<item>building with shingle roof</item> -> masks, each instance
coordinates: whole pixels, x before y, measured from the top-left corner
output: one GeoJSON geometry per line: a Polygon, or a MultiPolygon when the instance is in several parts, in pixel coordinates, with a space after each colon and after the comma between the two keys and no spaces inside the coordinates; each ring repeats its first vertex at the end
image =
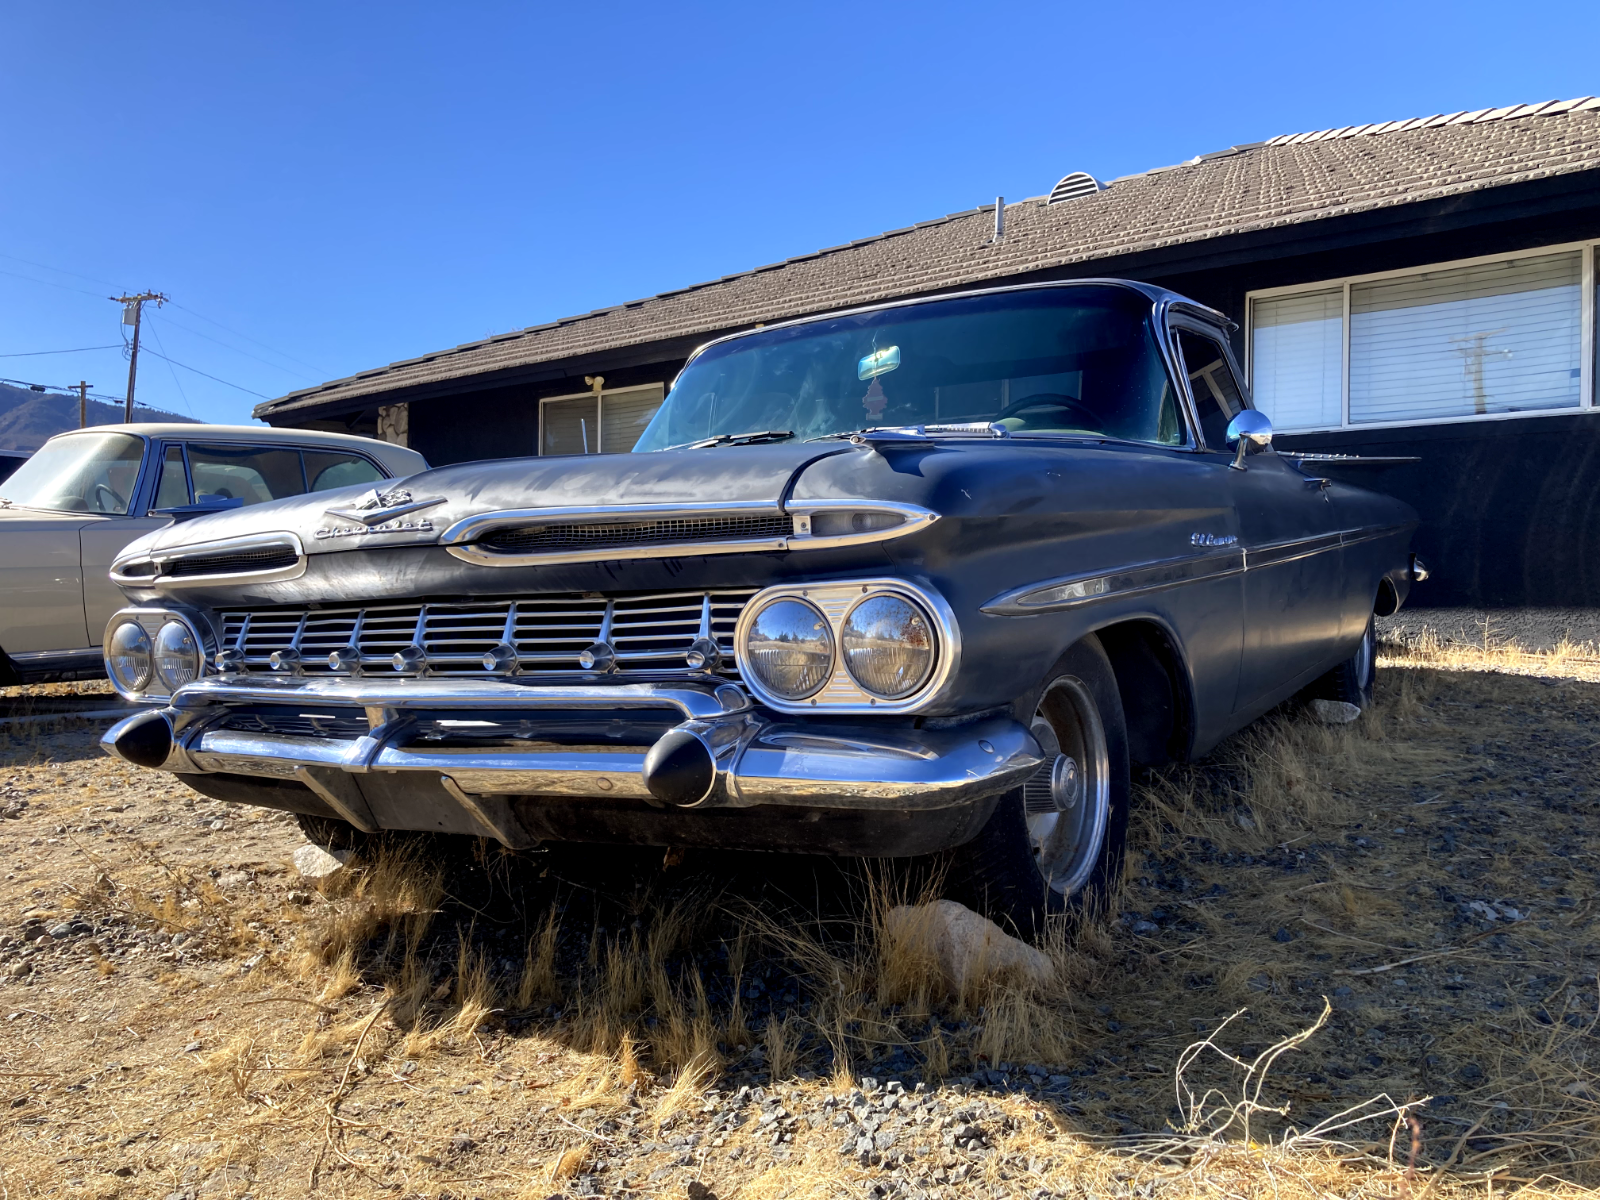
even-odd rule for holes
{"type": "Polygon", "coordinates": [[[1044,196],[971,209],[718,279],[420,356],[291,393],[258,406],[254,415],[275,425],[347,429],[403,440],[438,464],[491,456],[628,451],[695,346],[743,328],[894,299],[1023,282],[1115,275],[1163,285],[1223,311],[1238,324],[1233,350],[1284,446],[1344,453],[1420,457],[1418,464],[1368,470],[1362,478],[1413,503],[1425,518],[1417,548],[1437,569],[1415,603],[1600,605],[1600,407],[1597,402],[1595,242],[1600,242],[1600,98],[1588,97],[1291,134],[1102,183],[1075,172],[1044,196]]]}

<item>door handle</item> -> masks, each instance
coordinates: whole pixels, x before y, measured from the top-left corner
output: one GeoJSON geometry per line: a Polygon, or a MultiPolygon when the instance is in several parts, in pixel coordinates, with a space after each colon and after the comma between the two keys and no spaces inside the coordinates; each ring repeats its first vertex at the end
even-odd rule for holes
{"type": "Polygon", "coordinates": [[[1305,477],[1304,482],[1308,488],[1313,488],[1325,491],[1331,487],[1331,479],[1323,477],[1305,477]]]}

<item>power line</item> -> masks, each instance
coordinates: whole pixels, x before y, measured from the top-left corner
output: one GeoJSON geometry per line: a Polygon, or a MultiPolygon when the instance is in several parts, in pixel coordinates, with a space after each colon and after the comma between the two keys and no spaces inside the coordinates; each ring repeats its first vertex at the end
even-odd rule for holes
{"type": "Polygon", "coordinates": [[[21,357],[68,354],[93,351],[122,348],[126,343],[58,350],[26,352],[15,352],[0,354],[0,358],[21,357]]]}
{"type": "Polygon", "coordinates": [[[164,358],[168,366],[175,385],[186,410],[191,417],[194,415],[192,408],[176,374],[173,361],[164,354],[164,347],[154,323],[151,323],[150,331],[161,351],[158,356],[164,358]]]}
{"type": "Polygon", "coordinates": [[[233,352],[250,358],[281,372],[301,377],[301,373],[284,367],[208,335],[171,320],[170,317],[163,317],[164,321],[194,336],[200,337],[228,349],[233,352]]]}
{"type": "Polygon", "coordinates": [[[72,276],[90,282],[120,289],[121,285],[109,281],[87,276],[71,271],[26,259],[13,255],[0,253],[0,257],[16,262],[53,272],[72,276]]]}
{"type": "Polygon", "coordinates": [[[249,336],[232,329],[186,306],[173,302],[173,307],[178,308],[236,336],[315,372],[323,379],[329,378],[329,373],[322,368],[305,362],[249,336]]]}
{"type": "Polygon", "coordinates": [[[163,354],[146,348],[144,352],[155,355],[177,366],[194,373],[265,400],[273,398],[199,370],[170,358],[163,354]]]}
{"type": "MultiPolygon", "coordinates": [[[[233,329],[187,306],[168,301],[174,308],[179,308],[203,321],[313,372],[318,378],[325,379],[331,374],[323,368],[306,362],[250,336],[233,329]]],[[[96,283],[121,288],[118,284],[1,252],[0,258],[96,283]]],[[[52,281],[39,279],[0,269],[0,273],[36,283],[78,291],[90,295],[99,295],[52,281]]],[[[175,322],[170,322],[177,327],[201,337],[208,336],[175,322]]],[[[239,353],[247,353],[235,347],[227,347],[239,353]]],[[[276,364],[265,363],[280,370],[285,370],[276,364]]],[[[228,345],[218,340],[219,345],[228,345]]]]}
{"type": "Polygon", "coordinates": [[[38,279],[12,271],[0,269],[0,274],[13,277],[37,284],[53,287],[99,298],[99,293],[57,282],[38,279]]]}

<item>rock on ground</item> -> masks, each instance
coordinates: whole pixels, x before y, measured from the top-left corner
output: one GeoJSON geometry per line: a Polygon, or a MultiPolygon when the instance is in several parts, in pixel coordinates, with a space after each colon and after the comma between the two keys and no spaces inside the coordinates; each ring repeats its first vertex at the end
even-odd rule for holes
{"type": "Polygon", "coordinates": [[[1359,719],[1362,711],[1358,705],[1343,701],[1333,701],[1319,698],[1311,701],[1311,708],[1318,720],[1325,724],[1349,724],[1359,719]]]}
{"type": "Polygon", "coordinates": [[[1052,977],[1053,966],[1049,958],[1037,949],[1005,933],[991,921],[956,902],[947,899],[927,904],[896,907],[886,915],[885,926],[888,936],[905,952],[926,955],[952,989],[963,991],[974,984],[990,978],[1031,985],[1043,985],[1052,977]]]}
{"type": "Polygon", "coordinates": [[[296,850],[293,856],[294,865],[302,877],[317,879],[324,878],[332,875],[343,868],[351,853],[347,850],[336,850],[313,844],[307,844],[296,850]]]}

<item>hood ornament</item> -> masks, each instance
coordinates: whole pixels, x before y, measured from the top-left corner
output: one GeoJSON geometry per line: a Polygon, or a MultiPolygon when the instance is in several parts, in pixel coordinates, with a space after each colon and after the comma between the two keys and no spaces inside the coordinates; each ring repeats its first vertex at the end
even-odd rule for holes
{"type": "Polygon", "coordinates": [[[402,489],[382,491],[375,488],[354,504],[324,510],[327,515],[355,522],[370,528],[390,521],[401,516],[446,502],[444,496],[414,500],[412,492],[402,489]]]}

